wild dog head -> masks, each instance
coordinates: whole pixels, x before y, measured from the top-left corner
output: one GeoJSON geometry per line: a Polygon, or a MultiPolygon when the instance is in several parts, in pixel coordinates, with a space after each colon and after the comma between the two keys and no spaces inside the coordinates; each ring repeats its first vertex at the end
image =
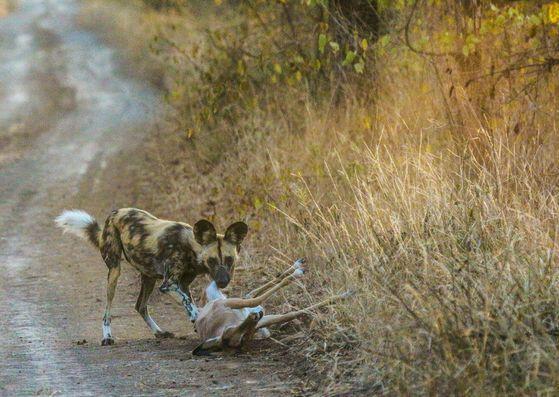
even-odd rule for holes
{"type": "Polygon", "coordinates": [[[229,283],[233,275],[235,263],[237,259],[241,244],[245,237],[248,231],[248,226],[243,222],[237,222],[230,225],[227,229],[224,235],[217,234],[214,225],[210,222],[206,220],[200,220],[194,226],[193,231],[195,239],[202,248],[198,256],[198,261],[206,267],[211,277],[216,283],[219,288],[225,288],[229,283]]]}

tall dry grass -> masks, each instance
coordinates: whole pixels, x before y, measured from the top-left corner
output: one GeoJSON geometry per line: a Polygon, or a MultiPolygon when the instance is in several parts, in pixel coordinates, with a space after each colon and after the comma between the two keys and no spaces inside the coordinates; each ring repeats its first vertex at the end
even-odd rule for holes
{"type": "Polygon", "coordinates": [[[198,51],[212,46],[204,37],[205,26],[228,23],[214,16],[191,21],[189,28],[199,32],[194,43],[183,37],[162,19],[159,28],[179,48],[160,47],[164,62],[170,62],[166,71],[173,110],[169,129],[156,136],[149,151],[156,173],[144,175],[146,181],[157,180],[158,205],[151,210],[191,220],[204,215],[222,226],[240,217],[247,219],[252,231],[243,259],[245,264],[238,288],[248,290],[259,277],[272,274],[294,257],[307,256],[311,269],[305,290],[274,301],[278,307],[304,306],[340,290],[355,289],[356,297],[317,315],[312,321],[296,326],[301,333],[289,343],[323,379],[315,378],[314,385],[325,394],[351,392],[396,394],[553,395],[559,388],[559,320],[557,240],[559,208],[559,167],[555,77],[548,74],[535,99],[505,100],[522,80],[513,77],[497,88],[495,98],[481,110],[465,80],[453,76],[444,81],[437,72],[453,65],[437,64],[413,54],[400,43],[377,59],[371,85],[347,86],[347,90],[375,90],[375,100],[350,95],[340,101],[328,96],[317,98],[305,88],[242,84],[233,92],[223,92],[224,80],[233,81],[226,61],[198,51]],[[199,117],[210,102],[228,108],[210,121],[199,117]],[[222,79],[209,79],[195,70],[208,64],[222,79]],[[455,94],[449,99],[449,86],[455,94]]]}
{"type": "Polygon", "coordinates": [[[291,233],[296,236],[305,236],[315,269],[323,283],[334,290],[358,287],[359,294],[356,300],[339,307],[339,317],[331,319],[323,338],[328,340],[341,331],[337,338],[351,337],[371,373],[364,379],[379,386],[379,390],[406,392],[428,391],[466,393],[556,390],[557,384],[557,273],[555,251],[558,203],[552,192],[557,184],[542,176],[547,170],[515,152],[500,139],[487,137],[491,150],[490,165],[485,165],[454,152],[435,155],[404,149],[396,159],[391,148],[379,143],[357,155],[366,175],[356,175],[344,160],[329,169],[323,189],[330,189],[329,195],[301,181],[300,206],[287,216],[296,227],[291,233]],[[379,380],[379,372],[385,372],[385,383],[379,380]]]}

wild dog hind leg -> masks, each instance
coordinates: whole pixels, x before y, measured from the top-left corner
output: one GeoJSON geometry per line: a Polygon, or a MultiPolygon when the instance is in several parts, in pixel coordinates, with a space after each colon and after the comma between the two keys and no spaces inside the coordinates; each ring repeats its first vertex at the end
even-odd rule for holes
{"type": "Polygon", "coordinates": [[[118,279],[120,275],[120,264],[116,267],[109,268],[109,271],[107,281],[107,299],[106,306],[103,318],[103,334],[102,345],[105,346],[114,344],[114,340],[111,329],[111,312],[112,302],[114,298],[118,279]]]}
{"type": "Polygon", "coordinates": [[[115,211],[107,218],[99,243],[100,251],[104,261],[108,268],[107,289],[107,299],[105,311],[103,318],[103,334],[102,345],[105,346],[114,344],[114,340],[111,328],[111,308],[114,297],[117,284],[121,271],[122,244],[119,233],[113,222],[115,211]]]}

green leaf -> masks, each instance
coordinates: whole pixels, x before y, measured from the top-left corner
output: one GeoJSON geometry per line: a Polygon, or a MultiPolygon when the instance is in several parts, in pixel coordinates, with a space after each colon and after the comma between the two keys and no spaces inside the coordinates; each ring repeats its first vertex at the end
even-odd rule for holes
{"type": "Polygon", "coordinates": [[[536,26],[541,24],[541,20],[539,16],[536,14],[531,14],[528,20],[531,25],[536,25],[536,26]]]}
{"type": "Polygon", "coordinates": [[[474,45],[480,42],[480,39],[475,36],[476,35],[470,34],[466,37],[466,43],[469,45],[474,45]]]}
{"type": "Polygon", "coordinates": [[[368,47],[368,41],[364,38],[361,42],[361,48],[364,50],[362,51],[366,51],[368,47]]]}
{"type": "Polygon", "coordinates": [[[321,54],[325,52],[324,51],[327,41],[327,38],[325,34],[320,34],[318,40],[318,47],[319,51],[321,54]]]}
{"type": "Polygon", "coordinates": [[[355,58],[356,54],[355,52],[350,50],[350,51],[347,52],[344,60],[342,63],[343,67],[344,66],[351,64],[355,58]]]}
{"type": "Polygon", "coordinates": [[[390,40],[390,36],[388,35],[384,35],[379,38],[378,42],[381,47],[385,47],[389,44],[390,40]]]}
{"type": "Polygon", "coordinates": [[[359,61],[360,62],[355,63],[353,66],[356,73],[361,74],[363,73],[364,69],[365,66],[364,61],[361,57],[359,61]]]}
{"type": "Polygon", "coordinates": [[[313,63],[312,65],[314,69],[318,71],[319,70],[320,70],[322,65],[319,59],[316,59],[313,63]]]}
{"type": "Polygon", "coordinates": [[[254,208],[258,210],[260,208],[263,206],[263,202],[261,201],[259,197],[255,197],[253,201],[254,208]]]}
{"type": "Polygon", "coordinates": [[[337,42],[331,41],[329,44],[330,46],[334,52],[335,53],[337,53],[339,50],[339,44],[337,42]]]}

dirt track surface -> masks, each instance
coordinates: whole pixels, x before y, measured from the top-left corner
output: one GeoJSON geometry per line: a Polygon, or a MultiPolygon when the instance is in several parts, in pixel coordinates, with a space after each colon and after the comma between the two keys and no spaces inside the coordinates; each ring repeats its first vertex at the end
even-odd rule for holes
{"type": "Polygon", "coordinates": [[[289,376],[290,368],[277,353],[278,345],[262,344],[254,354],[241,353],[210,358],[195,358],[189,354],[198,341],[180,308],[158,295],[150,305],[153,317],[166,330],[172,331],[182,338],[155,340],[134,307],[139,288],[137,274],[125,263],[114,303],[112,326],[117,345],[100,347],[102,318],[105,301],[106,269],[98,253],[83,242],[62,234],[53,227],[53,218],[64,208],[78,207],[90,210],[101,219],[112,208],[100,208],[120,202],[114,197],[95,198],[94,191],[108,182],[101,177],[119,154],[133,152],[132,142],[139,142],[157,117],[158,95],[147,85],[119,74],[113,49],[108,48],[91,33],[82,30],[73,22],[80,3],[68,0],[21,0],[17,10],[0,20],[0,266],[0,395],[286,395],[298,382],[289,376]]]}

